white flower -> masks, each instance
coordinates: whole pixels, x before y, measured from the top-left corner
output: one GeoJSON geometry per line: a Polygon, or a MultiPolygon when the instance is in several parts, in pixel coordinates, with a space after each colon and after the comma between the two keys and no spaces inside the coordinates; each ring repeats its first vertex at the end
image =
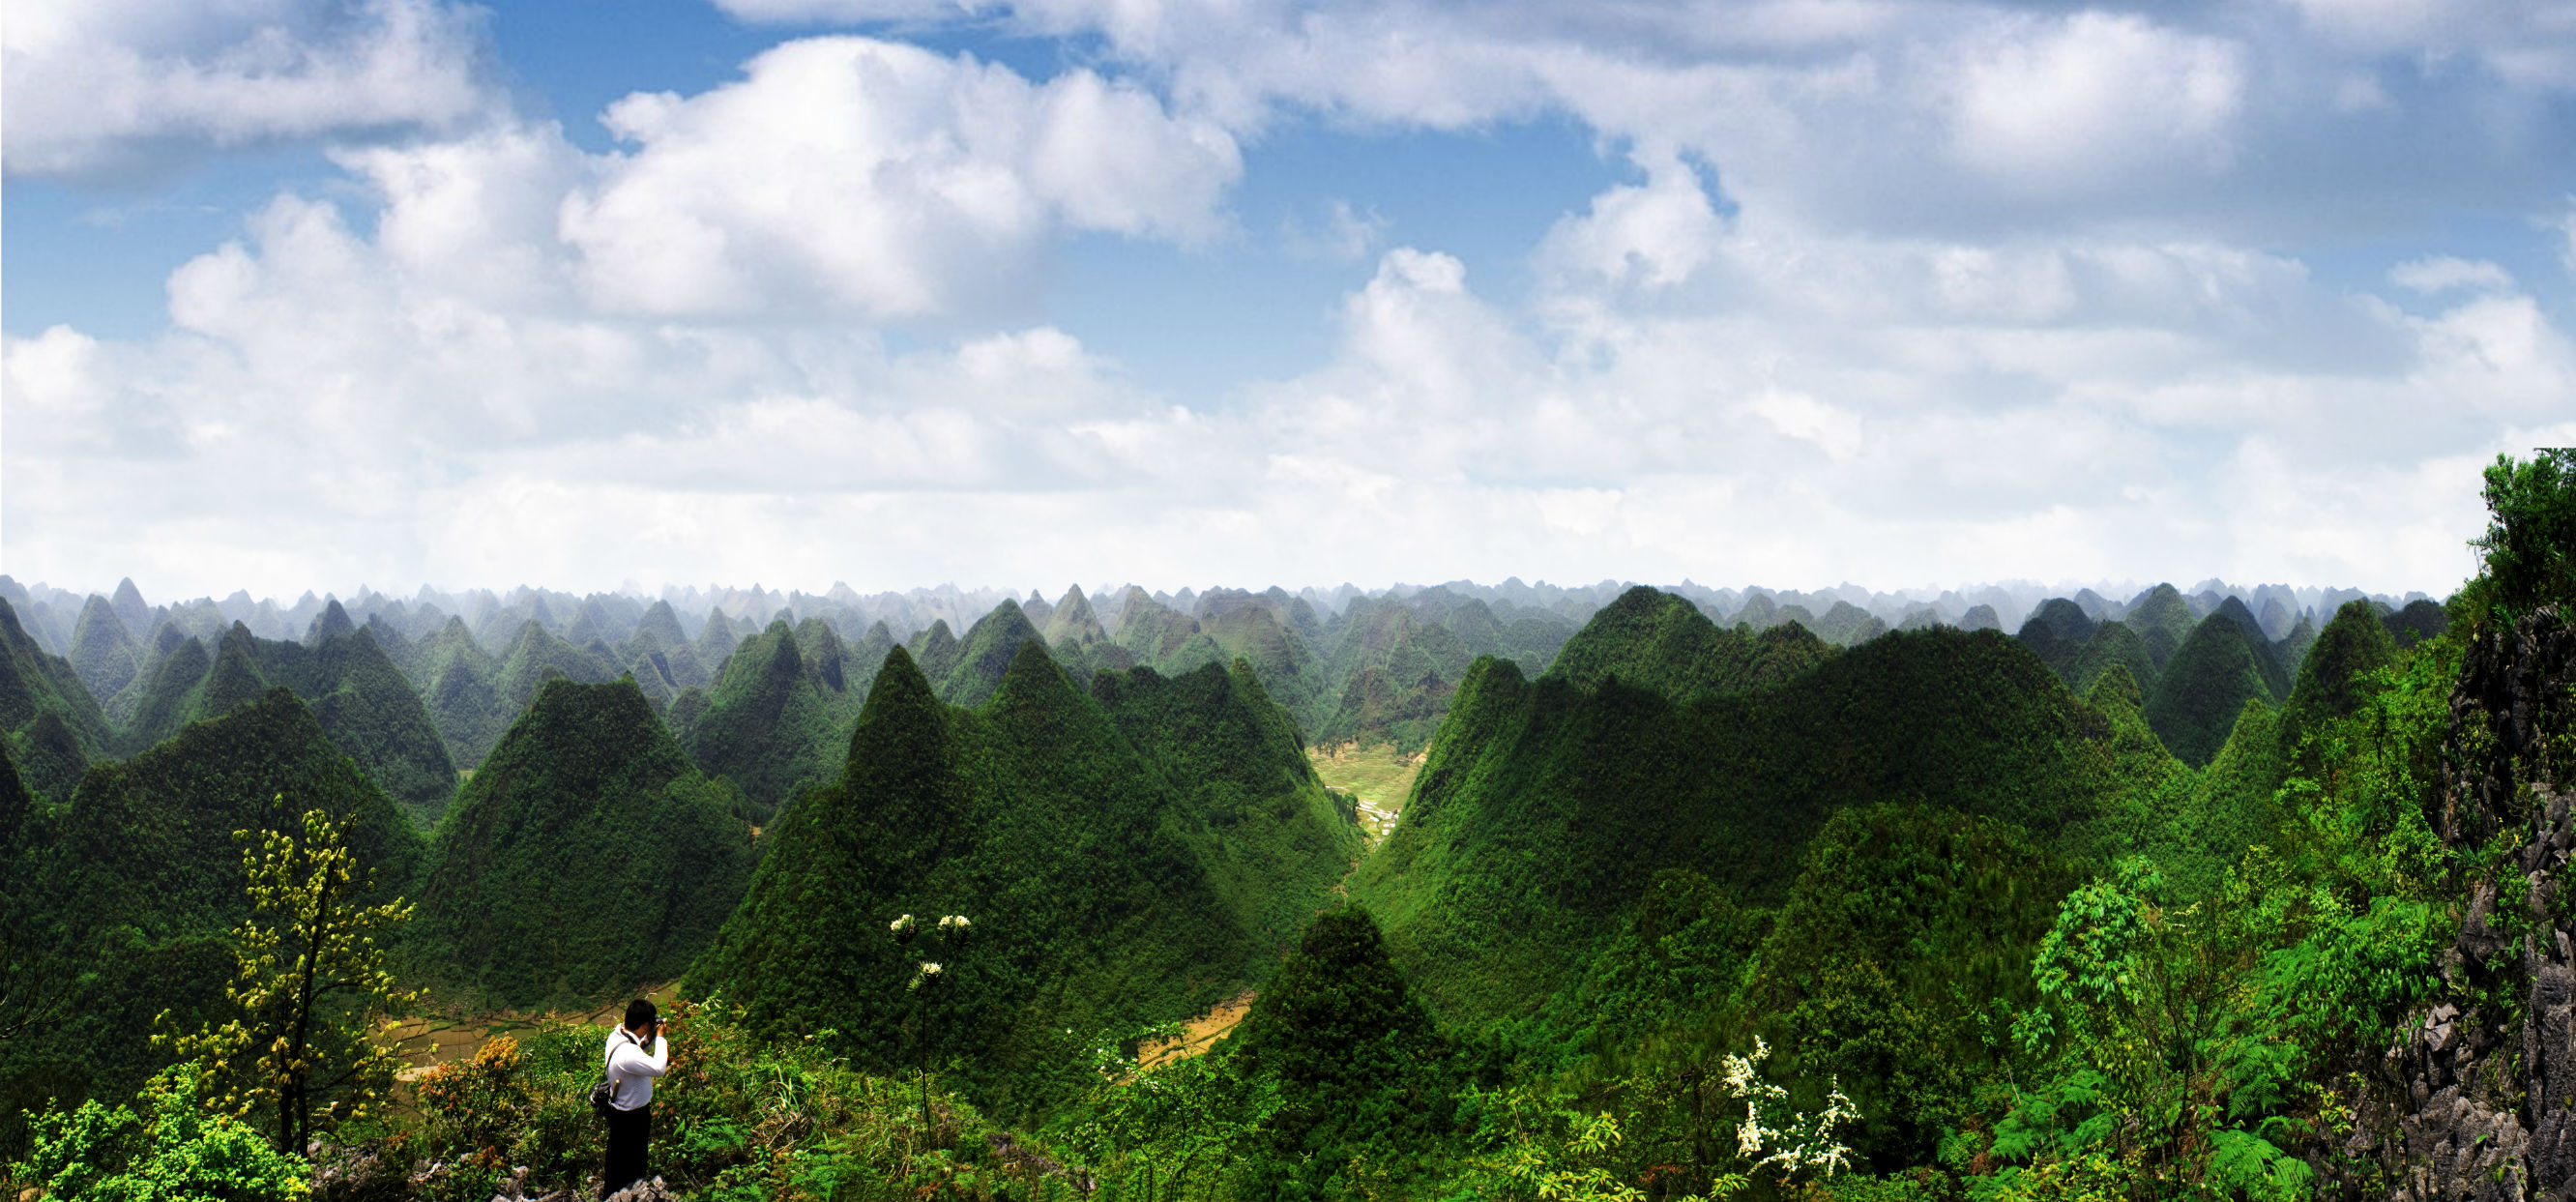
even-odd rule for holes
{"type": "Polygon", "coordinates": [[[938,925],[943,931],[952,929],[962,931],[970,925],[967,917],[962,915],[948,915],[941,918],[938,925]]]}
{"type": "Polygon", "coordinates": [[[941,973],[942,969],[941,964],[934,962],[922,962],[920,966],[920,973],[925,977],[934,977],[941,973]]]}
{"type": "Polygon", "coordinates": [[[899,934],[911,928],[914,924],[914,919],[912,915],[907,913],[890,922],[889,927],[890,931],[899,934]]]}

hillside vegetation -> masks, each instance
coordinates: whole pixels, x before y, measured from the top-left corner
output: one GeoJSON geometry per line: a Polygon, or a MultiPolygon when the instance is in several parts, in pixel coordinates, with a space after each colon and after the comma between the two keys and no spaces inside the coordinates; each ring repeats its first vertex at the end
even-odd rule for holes
{"type": "Polygon", "coordinates": [[[1264,978],[1274,962],[1266,953],[1346,868],[1354,837],[1338,823],[1281,715],[1253,687],[1221,670],[1171,683],[1146,670],[1088,696],[1033,641],[1022,644],[984,707],[964,710],[941,701],[909,652],[891,651],[876,676],[839,780],[799,797],[781,817],[743,904],[690,976],[690,989],[738,1001],[761,1029],[821,1033],[862,1063],[898,1068],[925,1054],[936,1062],[973,1050],[969,1076],[1003,1113],[1041,1114],[1080,1082],[1066,1074],[1089,1031],[1183,1017],[1264,978]],[[967,915],[973,926],[937,957],[901,946],[888,925],[902,916],[967,915]],[[1175,783],[1168,772],[1222,765],[1226,772],[1175,783]]]}
{"type": "Polygon", "coordinates": [[[419,891],[418,948],[437,980],[512,1009],[574,1002],[677,977],[708,943],[747,887],[754,853],[736,793],[690,766],[631,677],[600,686],[550,680],[462,791],[431,845],[419,891]]]}

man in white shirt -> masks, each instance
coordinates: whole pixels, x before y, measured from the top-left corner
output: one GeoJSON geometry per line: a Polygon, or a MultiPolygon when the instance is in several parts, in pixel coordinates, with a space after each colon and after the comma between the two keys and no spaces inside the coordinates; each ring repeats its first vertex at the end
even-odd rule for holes
{"type": "Polygon", "coordinates": [[[609,1116],[603,1199],[648,1176],[647,1150],[651,1134],[650,1105],[655,1078],[667,1073],[669,1048],[655,1004],[640,997],[629,1004],[623,1025],[611,1031],[605,1047],[607,1074],[612,1088],[611,1111],[609,1116]]]}

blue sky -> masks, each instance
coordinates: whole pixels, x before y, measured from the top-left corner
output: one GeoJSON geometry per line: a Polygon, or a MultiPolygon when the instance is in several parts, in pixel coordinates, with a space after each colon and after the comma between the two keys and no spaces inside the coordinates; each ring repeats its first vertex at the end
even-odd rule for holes
{"type": "Polygon", "coordinates": [[[1797,0],[1566,4],[1225,0],[728,0],[466,6],[434,0],[231,0],[210,6],[10,0],[0,236],[0,572],[82,588],[133,575],[149,594],[686,581],[897,588],[944,581],[1042,588],[1111,576],[1156,585],[1612,578],[1894,588],[1994,580],[2268,580],[2443,592],[2467,570],[2480,462],[2576,438],[2576,5],[2453,0],[2305,0],[2110,6],[1797,0]]]}

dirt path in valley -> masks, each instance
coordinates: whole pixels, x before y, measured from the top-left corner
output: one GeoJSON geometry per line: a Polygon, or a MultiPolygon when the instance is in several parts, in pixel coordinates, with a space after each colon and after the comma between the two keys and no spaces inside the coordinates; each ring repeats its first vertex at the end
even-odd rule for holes
{"type": "MultiPolygon", "coordinates": [[[[626,1001],[609,1002],[589,1011],[507,1011],[463,1017],[429,1016],[415,1018],[396,1028],[393,1036],[407,1063],[397,1074],[398,1081],[411,1082],[432,1067],[469,1058],[493,1036],[534,1030],[543,1022],[561,1020],[603,1026],[622,1021],[626,1001]]],[[[676,981],[652,987],[645,995],[666,1010],[676,999],[676,981]]]]}
{"type": "Polygon", "coordinates": [[[1144,1043],[1138,1048],[1137,1061],[1140,1068],[1151,1068],[1192,1057],[1209,1050],[1215,1042],[1227,1036],[1246,1016],[1257,995],[1253,990],[1246,990],[1185,1024],[1181,1034],[1170,1039],[1144,1043]]]}

